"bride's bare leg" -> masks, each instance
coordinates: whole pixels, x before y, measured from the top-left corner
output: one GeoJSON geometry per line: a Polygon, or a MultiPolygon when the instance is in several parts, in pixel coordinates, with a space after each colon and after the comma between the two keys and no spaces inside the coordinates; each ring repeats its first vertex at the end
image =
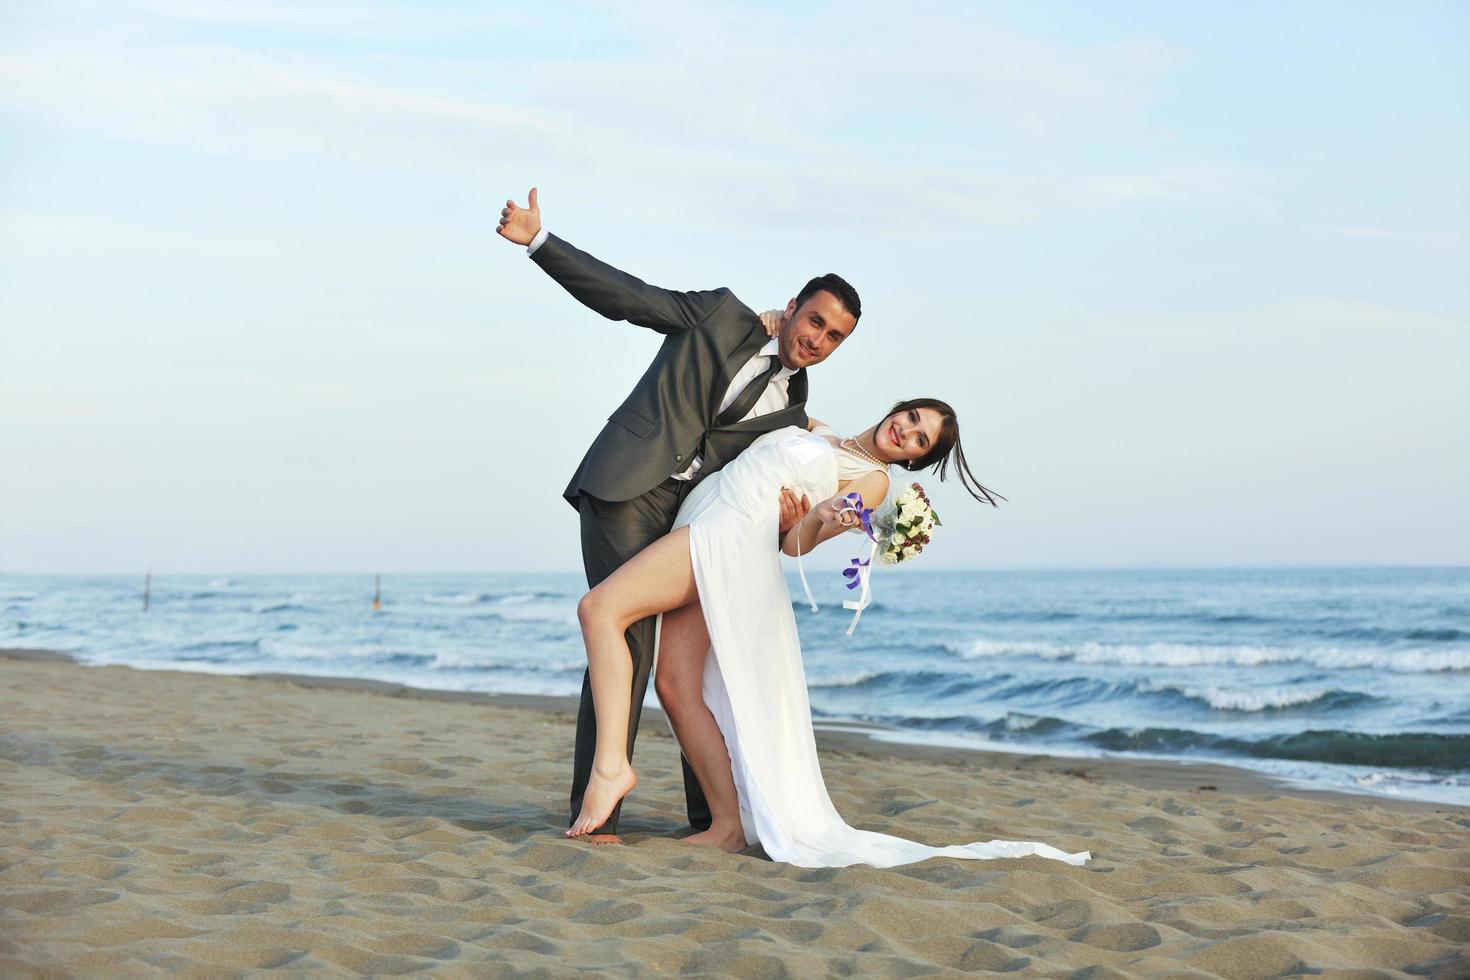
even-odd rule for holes
{"type": "Polygon", "coordinates": [[[698,600],[673,611],[663,614],[655,688],[682,749],[703,790],[713,819],[709,829],[682,839],[687,843],[713,845],[732,853],[746,847],[730,760],[722,734],[702,695],[703,672],[710,639],[698,600]]]}
{"type": "Polygon", "coordinates": [[[697,595],[689,551],[689,529],[680,527],[647,547],[583,597],[577,608],[587,653],[597,732],[592,773],[583,797],[582,810],[566,834],[569,838],[588,834],[605,823],[616,803],[632,790],[637,780],[627,755],[627,739],[633,664],[624,633],[635,621],[688,604],[697,595]]]}

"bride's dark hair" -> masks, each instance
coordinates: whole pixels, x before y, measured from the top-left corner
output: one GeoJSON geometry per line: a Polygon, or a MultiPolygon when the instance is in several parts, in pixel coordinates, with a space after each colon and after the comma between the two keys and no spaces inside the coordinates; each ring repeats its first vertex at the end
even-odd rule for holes
{"type": "Polygon", "coordinates": [[[899,413],[926,408],[936,411],[941,417],[940,431],[929,452],[923,457],[900,464],[912,471],[933,467],[939,479],[944,481],[952,458],[960,482],[970,494],[983,503],[998,507],[997,500],[1007,499],[983,486],[970,471],[962,448],[958,422],[953,408],[941,400],[929,398],[919,398],[899,402],[884,416],[884,420],[899,413]]]}

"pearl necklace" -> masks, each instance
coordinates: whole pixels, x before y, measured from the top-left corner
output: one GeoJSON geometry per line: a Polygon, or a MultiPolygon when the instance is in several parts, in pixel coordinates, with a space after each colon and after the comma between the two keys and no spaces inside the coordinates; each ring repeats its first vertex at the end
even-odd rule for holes
{"type": "Polygon", "coordinates": [[[840,444],[842,448],[882,469],[886,469],[888,464],[866,451],[854,437],[845,437],[840,444]]]}

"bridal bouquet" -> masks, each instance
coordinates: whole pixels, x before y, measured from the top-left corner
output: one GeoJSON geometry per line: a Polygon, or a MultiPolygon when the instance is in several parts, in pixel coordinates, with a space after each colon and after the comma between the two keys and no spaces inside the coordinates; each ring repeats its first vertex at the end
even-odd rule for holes
{"type": "MultiPolygon", "coordinates": [[[[914,482],[896,498],[891,506],[885,505],[875,516],[873,508],[864,508],[861,496],[855,492],[847,494],[840,511],[855,514],[856,528],[871,541],[867,558],[853,557],[842,573],[848,590],[861,590],[859,598],[843,602],[844,608],[855,612],[846,634],[852,636],[862,612],[871,604],[870,576],[874,559],[883,564],[896,564],[918,555],[931,540],[931,531],[941,523],[921,485],[914,482]]],[[[799,549],[796,555],[798,571],[806,597],[813,612],[820,611],[806,578],[799,549]]]]}
{"type": "Polygon", "coordinates": [[[942,524],[921,485],[914,482],[896,498],[891,508],[884,508],[874,523],[881,536],[880,563],[895,564],[917,556],[931,540],[931,531],[942,524]]]}

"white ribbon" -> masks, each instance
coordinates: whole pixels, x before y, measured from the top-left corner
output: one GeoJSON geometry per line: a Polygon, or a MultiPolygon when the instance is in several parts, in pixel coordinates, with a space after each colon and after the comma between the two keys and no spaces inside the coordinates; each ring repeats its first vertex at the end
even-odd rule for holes
{"type": "Polygon", "coordinates": [[[852,636],[858,624],[862,613],[871,603],[870,577],[873,561],[875,561],[879,546],[877,542],[872,542],[867,563],[859,566],[858,575],[861,582],[861,592],[858,600],[848,600],[843,603],[843,608],[854,611],[854,615],[846,632],[847,636],[852,636]]]}
{"type": "MultiPolygon", "coordinates": [[[[858,624],[862,613],[871,603],[870,576],[873,562],[876,558],[879,545],[877,541],[872,541],[867,563],[858,566],[858,575],[861,586],[860,599],[844,601],[843,608],[854,611],[852,620],[846,632],[847,636],[852,636],[858,624]]],[[[820,611],[811,591],[808,581],[805,575],[800,541],[801,535],[799,529],[796,540],[796,560],[799,575],[805,595],[813,613],[820,611]]],[[[852,512],[861,520],[861,510],[848,501],[837,513],[852,512]]]]}
{"type": "Polygon", "coordinates": [[[796,543],[796,559],[799,575],[807,600],[811,607],[813,613],[819,612],[819,608],[813,597],[808,582],[804,573],[800,543],[801,534],[798,527],[796,543]]]}

